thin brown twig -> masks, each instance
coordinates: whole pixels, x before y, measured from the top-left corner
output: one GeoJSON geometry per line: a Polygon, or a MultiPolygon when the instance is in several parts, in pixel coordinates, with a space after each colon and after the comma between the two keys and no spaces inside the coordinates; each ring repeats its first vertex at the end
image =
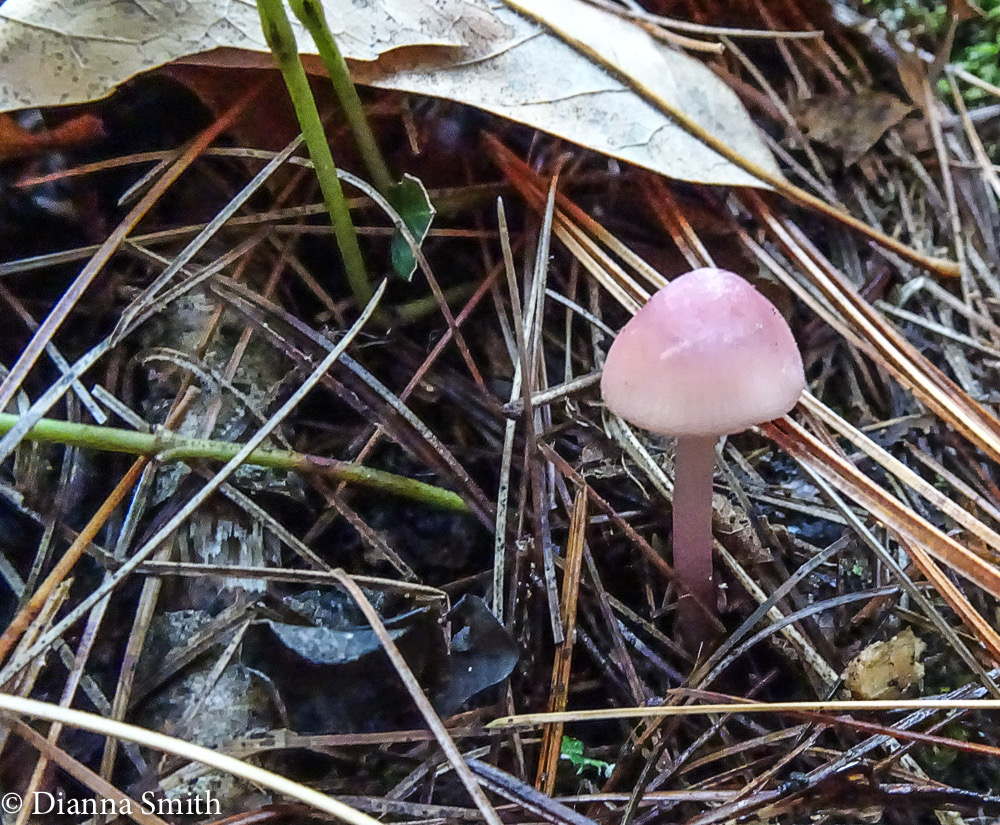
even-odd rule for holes
{"type": "MultiPolygon", "coordinates": [[[[565,639],[556,647],[552,670],[547,709],[552,712],[564,710],[567,703],[574,647],[576,643],[577,605],[584,549],[587,520],[587,497],[585,487],[579,487],[573,502],[563,575],[563,584],[561,596],[561,617],[565,639]]],[[[556,771],[562,748],[563,724],[557,723],[546,727],[543,736],[535,786],[550,797],[555,789],[556,771]]]]}

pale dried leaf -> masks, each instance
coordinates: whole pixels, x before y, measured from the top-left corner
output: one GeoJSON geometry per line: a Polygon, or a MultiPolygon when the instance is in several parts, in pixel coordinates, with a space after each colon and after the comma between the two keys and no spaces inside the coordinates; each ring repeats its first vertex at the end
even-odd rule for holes
{"type": "Polygon", "coordinates": [[[925,669],[921,660],[927,644],[916,636],[911,629],[907,629],[888,640],[874,643],[866,648],[849,663],[844,676],[845,685],[856,700],[890,700],[903,698],[914,689],[922,687],[925,669]]]}
{"type": "MultiPolygon", "coordinates": [[[[575,41],[605,57],[621,76],[613,76],[553,33],[496,0],[387,0],[367,3],[326,0],[327,15],[358,82],[460,101],[554,134],[595,150],[682,180],[713,184],[763,186],[757,180],[703,145],[632,89],[636,81],[747,159],[776,175],[781,175],[736,95],[701,62],[658,43],[632,23],[577,0],[546,0],[539,11],[575,41]]],[[[90,0],[9,0],[0,7],[0,59],[5,67],[0,86],[0,110],[88,101],[106,95],[124,80],[142,71],[182,58],[270,67],[254,3],[213,0],[185,3],[90,0]]],[[[301,49],[312,53],[314,44],[297,28],[301,49]]]]}

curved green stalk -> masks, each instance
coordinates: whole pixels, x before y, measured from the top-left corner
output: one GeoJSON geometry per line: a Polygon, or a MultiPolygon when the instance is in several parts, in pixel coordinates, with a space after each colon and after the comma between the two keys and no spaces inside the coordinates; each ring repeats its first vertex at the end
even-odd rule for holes
{"type": "MultiPolygon", "coordinates": [[[[435,295],[428,295],[393,306],[391,312],[401,323],[414,323],[422,320],[434,313],[440,313],[440,305],[435,295]]],[[[441,291],[447,304],[453,305],[470,297],[476,290],[476,284],[459,284],[441,291]]]]}
{"type": "Polygon", "coordinates": [[[285,81],[311,157],[313,161],[325,202],[329,211],[335,235],[344,263],[349,286],[359,306],[365,306],[371,298],[373,292],[350,213],[339,181],[336,168],[307,78],[299,56],[295,37],[281,0],[258,0],[257,4],[265,37],[285,81]]]}
{"type": "MultiPolygon", "coordinates": [[[[290,6],[312,37],[342,107],[371,180],[377,190],[397,212],[420,246],[426,237],[435,213],[422,182],[410,175],[405,175],[399,181],[394,180],[365,114],[364,109],[345,60],[328,25],[321,0],[288,0],[290,6]]],[[[393,235],[391,251],[393,267],[397,275],[407,281],[411,279],[417,267],[416,256],[408,243],[398,231],[393,235]]]]}
{"type": "MultiPolygon", "coordinates": [[[[24,435],[26,439],[38,442],[57,443],[81,448],[155,457],[162,462],[204,460],[225,462],[233,458],[244,445],[238,443],[185,437],[163,429],[151,434],[116,428],[73,423],[43,418],[24,435]]],[[[358,464],[284,450],[258,449],[249,455],[246,464],[274,469],[319,475],[337,481],[343,481],[456,512],[469,512],[462,498],[455,493],[420,481],[358,464]]],[[[20,419],[16,415],[0,414],[0,436],[12,429],[20,419]]]]}
{"type": "Polygon", "coordinates": [[[313,38],[356,141],[361,155],[374,185],[381,194],[388,197],[395,183],[365,115],[363,106],[350,75],[349,70],[328,25],[320,0],[289,0],[289,5],[313,38]]]}

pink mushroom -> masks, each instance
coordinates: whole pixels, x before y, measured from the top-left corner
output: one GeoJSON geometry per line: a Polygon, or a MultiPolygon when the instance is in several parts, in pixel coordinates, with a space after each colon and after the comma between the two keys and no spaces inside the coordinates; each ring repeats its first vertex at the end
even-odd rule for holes
{"type": "MultiPolygon", "coordinates": [[[[793,408],[805,386],[802,360],[789,327],[775,307],[746,280],[725,270],[705,267],[679,277],[657,292],[622,329],[608,353],[600,386],[607,408],[627,421],[658,434],[676,436],[675,479],[673,506],[673,560],[680,586],[714,614],[717,608],[717,591],[713,578],[712,547],[712,485],[716,442],[721,435],[739,432],[753,425],[779,417],[793,408]]],[[[691,616],[689,600],[680,600],[679,621],[691,616]]]]}

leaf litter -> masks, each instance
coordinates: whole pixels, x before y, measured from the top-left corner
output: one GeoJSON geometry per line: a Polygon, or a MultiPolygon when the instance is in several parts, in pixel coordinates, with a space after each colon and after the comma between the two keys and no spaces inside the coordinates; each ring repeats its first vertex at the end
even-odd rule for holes
{"type": "MultiPolygon", "coordinates": [[[[339,48],[351,63],[356,82],[459,101],[561,136],[594,149],[681,179],[717,184],[758,185],[755,180],[695,140],[606,71],[513,10],[484,0],[443,0],[412,2],[384,0],[369,4],[327,3],[328,16],[336,22],[339,48]]],[[[74,7],[31,0],[8,0],[0,9],[0,54],[7,67],[0,85],[0,111],[36,106],[78,103],[103,96],[134,74],[183,58],[246,66],[271,67],[253,5],[249,3],[202,3],[185,10],[165,4],[111,11],[102,0],[82,0],[74,7]],[[235,54],[213,50],[254,50],[235,54]]],[[[697,60],[657,43],[637,27],[586,4],[576,3],[571,13],[588,15],[605,48],[626,53],[639,48],[642,75],[698,122],[757,163],[779,173],[734,94],[697,60]]],[[[316,53],[307,35],[295,24],[302,49],[316,53]]]]}
{"type": "MultiPolygon", "coordinates": [[[[43,737],[13,720],[3,736],[3,780],[23,789],[64,786],[67,774],[99,796],[218,794],[231,814],[308,816],[262,786],[360,824],[366,811],[404,821],[540,817],[551,822],[670,821],[971,821],[995,815],[995,714],[976,703],[1000,695],[996,682],[997,432],[991,376],[997,365],[996,193],[978,118],[943,116],[923,97],[899,124],[875,116],[863,143],[803,147],[820,136],[785,117],[795,100],[922,90],[880,89],[846,67],[864,59],[870,78],[884,55],[809,6],[793,11],[761,7],[711,22],[733,29],[825,30],[827,40],[762,41],[739,58],[706,57],[766,132],[783,176],[869,224],[871,242],[815,213],[750,191],[679,183],[447,103],[375,93],[367,98],[386,142],[396,130],[396,165],[421,179],[439,210],[413,284],[388,284],[380,304],[393,321],[362,323],[338,277],[337,262],[303,167],[277,162],[232,218],[234,198],[272,157],[208,153],[207,147],[243,115],[236,106],[144,191],[130,216],[113,202],[142,172],[119,179],[99,160],[67,190],[68,205],[120,227],[78,278],[70,255],[0,264],[24,326],[5,331],[5,360],[14,365],[30,338],[36,350],[4,385],[19,414],[78,419],[85,398],[119,427],[188,426],[245,444],[275,436],[303,454],[360,460],[457,491],[473,515],[446,514],[305,474],[279,480],[196,461],[182,479],[154,465],[20,442],[3,480],[5,616],[21,615],[0,672],[5,710],[64,721],[43,737]],[[803,348],[811,389],[790,417],[728,440],[719,456],[715,552],[726,587],[722,644],[696,661],[671,634],[676,595],[668,556],[671,446],[606,417],[593,386],[612,333],[659,285],[688,267],[717,263],[744,272],[788,312],[803,348]],[[932,704],[869,713],[825,701],[845,697],[861,665],[903,639],[907,652],[881,682],[932,704]],[[485,723],[544,710],[569,712],[535,734],[485,723]],[[916,261],[951,257],[961,277],[936,281],[916,261]],[[216,748],[209,754],[135,727],[136,723],[216,748]],[[95,752],[76,728],[112,733],[95,752]],[[621,718],[653,704],[658,715],[634,726],[621,718]],[[36,331],[65,293],[61,322],[36,331]],[[431,278],[450,307],[426,300],[431,278]],[[603,721],[585,721],[584,709],[603,709],[603,721]]],[[[392,268],[392,224],[363,184],[352,206],[375,272],[392,268]]],[[[9,173],[23,208],[48,221],[37,145],[9,173]]],[[[115,97],[88,110],[113,135],[115,97]]],[[[69,143],[64,163],[94,163],[91,147],[69,143]]],[[[28,243],[16,219],[4,225],[5,241],[28,243]]],[[[52,237],[33,252],[61,252],[73,245],[52,237]]]]}

